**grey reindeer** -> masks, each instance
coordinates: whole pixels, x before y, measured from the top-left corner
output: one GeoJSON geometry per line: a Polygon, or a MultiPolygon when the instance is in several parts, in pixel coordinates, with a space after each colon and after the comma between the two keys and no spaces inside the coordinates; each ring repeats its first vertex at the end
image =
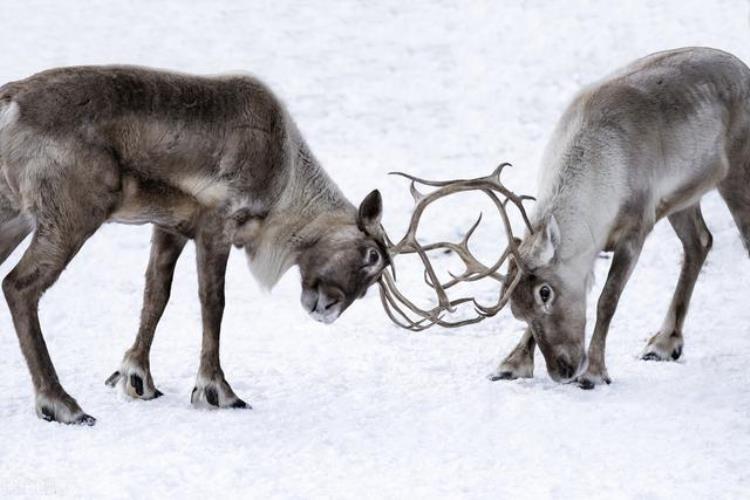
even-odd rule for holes
{"type": "Polygon", "coordinates": [[[642,358],[648,360],[676,360],[682,355],[684,322],[694,285],[713,242],[700,210],[701,196],[717,187],[731,213],[746,246],[750,251],[750,69],[734,56],[718,50],[703,48],[686,48],[652,54],[629,65],[608,78],[581,91],[564,113],[543,156],[536,209],[532,216],[533,232],[520,244],[521,259],[513,264],[510,274],[523,273],[517,286],[511,291],[511,312],[529,325],[518,345],[489,377],[494,380],[532,377],[534,345],[540,346],[550,377],[559,382],[577,381],[583,389],[611,381],[605,365],[605,340],[617,303],[635,265],[645,239],[657,221],[666,216],[683,245],[684,258],[678,284],[660,330],[647,342],[642,358]],[[613,251],[611,267],[598,302],[594,329],[587,354],[585,347],[586,295],[591,283],[594,263],[601,251],[613,251]]]}
{"type": "Polygon", "coordinates": [[[231,246],[243,247],[251,270],[260,284],[271,288],[290,267],[298,264],[302,278],[302,305],[315,320],[331,323],[378,279],[388,260],[380,225],[382,202],[378,191],[371,192],[357,209],[348,201],[317,162],[285,108],[266,86],[251,76],[202,77],[133,67],[75,67],[49,70],[0,87],[0,263],[33,231],[30,246],[1,284],[34,385],[36,414],[45,420],[90,425],[96,423],[62,387],[44,342],[38,316],[38,302],[84,243],[105,222],[154,225],[140,329],[120,368],[107,382],[120,385],[133,398],[150,399],[160,395],[150,375],[149,353],[157,324],[168,301],[175,264],[188,239],[195,239],[204,336],[198,373],[191,399],[194,406],[246,408],[227,383],[219,361],[219,334],[224,305],[224,277],[231,246]]]}

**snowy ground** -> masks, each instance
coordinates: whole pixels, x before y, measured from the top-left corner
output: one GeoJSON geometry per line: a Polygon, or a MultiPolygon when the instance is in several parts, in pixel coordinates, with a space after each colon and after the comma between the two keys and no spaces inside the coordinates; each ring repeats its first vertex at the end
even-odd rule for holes
{"type": "MultiPolygon", "coordinates": [[[[679,272],[680,246],[667,224],[660,224],[650,238],[613,323],[606,356],[613,385],[586,392],[549,381],[539,354],[534,380],[491,383],[484,378],[516,342],[523,328],[507,311],[492,320],[460,330],[409,334],[389,324],[373,292],[328,328],[307,318],[298,304],[298,277],[291,271],[270,296],[255,286],[239,252],[231,258],[223,344],[223,367],[236,392],[254,405],[254,411],[195,411],[189,405],[200,345],[197,287],[191,248],[180,261],[171,302],[157,333],[152,359],[153,376],[166,397],[150,402],[129,402],[103,385],[136,332],[150,228],[107,225],[95,235],[43,301],[41,315],[50,350],[66,389],[99,421],[93,429],[48,424],[34,418],[30,381],[5,307],[0,308],[0,497],[138,497],[243,495],[254,498],[506,498],[750,498],[750,293],[750,263],[724,206],[715,195],[706,197],[703,208],[716,243],[698,283],[687,324],[685,355],[679,363],[648,363],[637,360],[645,340],[660,324],[679,272]]],[[[534,193],[537,162],[549,131],[576,88],[652,51],[688,45],[708,45],[731,51],[750,63],[749,10],[744,1],[579,2],[312,2],[263,1],[252,7],[226,2],[123,2],[112,6],[33,1],[2,3],[0,81],[13,80],[51,66],[87,63],[134,63],[204,73],[249,70],[265,78],[284,98],[323,164],[354,201],[378,186],[386,198],[386,225],[394,234],[403,229],[410,203],[403,183],[384,174],[397,168],[432,177],[481,176],[503,159],[517,164],[506,181],[519,191],[534,193]]],[[[469,221],[477,211],[469,203],[458,215],[469,221]]],[[[608,261],[599,262],[596,281],[601,287],[608,261]]],[[[21,254],[16,252],[0,269],[6,275],[21,254]]]]}

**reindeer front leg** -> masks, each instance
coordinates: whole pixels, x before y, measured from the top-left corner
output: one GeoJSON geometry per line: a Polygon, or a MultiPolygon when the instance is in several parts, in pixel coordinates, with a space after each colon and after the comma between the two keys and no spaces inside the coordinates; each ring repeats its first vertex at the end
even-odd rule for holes
{"type": "Polygon", "coordinates": [[[219,359],[220,331],[225,301],[224,291],[226,266],[231,247],[221,231],[221,225],[219,221],[203,224],[196,238],[196,250],[203,329],[203,336],[200,363],[196,383],[191,396],[192,406],[207,408],[250,408],[250,406],[235,395],[225,378],[219,359]]]}
{"type": "Polygon", "coordinates": [[[147,271],[140,325],[137,336],[132,347],[126,351],[120,369],[112,374],[105,383],[113,388],[119,382],[124,393],[131,397],[146,400],[159,397],[163,394],[155,388],[150,369],[150,351],[156,327],[169,300],[174,271],[178,259],[187,241],[185,237],[170,233],[154,225],[151,252],[147,271]]]}
{"type": "Polygon", "coordinates": [[[487,376],[491,381],[504,380],[513,380],[519,378],[532,378],[534,366],[534,353],[536,344],[532,334],[531,329],[527,327],[522,337],[517,345],[505,359],[501,363],[495,371],[487,376]]]}
{"type": "Polygon", "coordinates": [[[592,389],[595,385],[605,383],[610,384],[611,380],[608,375],[605,362],[605,349],[607,333],[622,292],[634,268],[640,254],[645,237],[641,231],[621,240],[615,248],[613,259],[605,285],[598,301],[596,323],[588,351],[588,367],[586,372],[577,378],[579,386],[584,389],[592,389]]]}

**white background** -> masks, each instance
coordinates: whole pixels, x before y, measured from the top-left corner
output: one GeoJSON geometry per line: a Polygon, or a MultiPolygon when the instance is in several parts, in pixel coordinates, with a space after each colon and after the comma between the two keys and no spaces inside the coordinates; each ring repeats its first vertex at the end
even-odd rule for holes
{"type": "MultiPolygon", "coordinates": [[[[702,205],[716,243],[697,285],[685,332],[685,353],[679,363],[642,362],[637,359],[646,339],[659,328],[678,276],[681,245],[666,223],[660,223],[649,239],[612,325],[607,353],[612,385],[586,392],[549,381],[539,354],[533,380],[491,383],[484,378],[519,339],[523,327],[506,312],[473,328],[410,334],[389,324],[374,290],[330,327],[312,322],[298,305],[298,273],[292,270],[269,296],[258,289],[238,251],[230,259],[222,356],[224,369],[237,394],[255,407],[252,411],[197,411],[189,406],[200,346],[200,321],[193,249],[189,247],[178,265],[171,302],[158,329],[152,356],[152,375],[166,397],[150,402],[128,401],[102,384],[135,336],[149,246],[150,228],[107,225],[92,238],[42,302],[41,322],[63,385],[98,422],[95,428],[68,427],[36,420],[29,377],[5,305],[0,310],[0,496],[204,497],[233,494],[251,497],[332,498],[540,497],[563,498],[726,498],[750,496],[750,263],[726,208],[714,193],[702,205]]],[[[505,180],[517,191],[533,193],[540,152],[558,116],[577,89],[636,58],[658,50],[696,44],[723,48],[750,62],[750,28],[747,2],[690,0],[623,2],[568,1],[482,2],[224,2],[3,2],[0,35],[0,81],[16,80],[48,67],[79,64],[130,63],[201,73],[251,71],[267,81],[286,102],[320,161],[355,203],[376,186],[384,192],[386,226],[393,235],[403,230],[411,204],[404,183],[385,174],[399,168],[434,178],[484,175],[502,160],[516,164],[505,180]]],[[[465,202],[443,229],[456,234],[476,215],[477,207],[465,202]]],[[[597,283],[589,299],[589,319],[609,261],[597,262],[597,283]]],[[[1,266],[2,276],[12,268],[25,244],[1,266]]]]}

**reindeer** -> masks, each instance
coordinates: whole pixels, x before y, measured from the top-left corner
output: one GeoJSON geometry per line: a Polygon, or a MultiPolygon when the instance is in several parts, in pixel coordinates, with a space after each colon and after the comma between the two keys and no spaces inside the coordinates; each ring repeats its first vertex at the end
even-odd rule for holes
{"type": "Polygon", "coordinates": [[[713,242],[700,210],[701,196],[716,187],[727,205],[746,245],[750,251],[750,69],[733,55],[707,48],[686,48],[657,53],[637,61],[603,81],[582,91],[564,113],[544,154],[540,177],[538,201],[531,219],[532,229],[519,246],[520,259],[511,259],[510,280],[518,284],[509,292],[512,314],[529,324],[519,344],[490,376],[493,380],[532,376],[535,344],[541,348],[551,378],[562,383],[576,380],[583,389],[611,381],[605,365],[605,341],[619,299],[638,258],[645,239],[657,221],[666,216],[683,245],[684,259],[674,296],[659,331],[649,340],[641,357],[646,360],[677,360],[683,352],[683,326],[694,284],[713,242]],[[601,251],[613,251],[611,267],[598,303],[596,322],[587,355],[585,348],[586,296],[591,284],[594,262],[601,251]]]}
{"type": "Polygon", "coordinates": [[[32,231],[30,246],[1,284],[34,385],[36,415],[45,420],[92,426],[95,422],[62,387],[46,347],[38,318],[38,302],[85,242],[105,222],[154,225],[140,328],[134,344],[125,354],[121,367],[106,382],[120,385],[131,397],[149,399],[160,396],[150,374],[149,353],[155,329],[168,300],[175,264],[188,239],[195,239],[203,324],[203,338],[198,375],[190,401],[196,406],[246,408],[227,383],[219,362],[219,335],[224,303],[224,276],[231,245],[245,249],[252,274],[264,287],[271,288],[291,266],[299,266],[302,279],[301,305],[314,319],[331,324],[378,279],[388,260],[380,225],[382,202],[378,191],[372,191],[356,209],[320,167],[282,104],[266,86],[250,76],[200,77],[134,67],[74,67],[46,71],[0,87],[0,263],[32,231]]]}

